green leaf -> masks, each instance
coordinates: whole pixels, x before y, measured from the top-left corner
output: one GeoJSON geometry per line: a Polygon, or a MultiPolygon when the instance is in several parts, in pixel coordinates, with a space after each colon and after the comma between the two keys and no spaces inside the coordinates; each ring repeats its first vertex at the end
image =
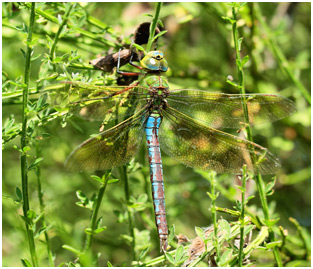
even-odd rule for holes
{"type": "Polygon", "coordinates": [[[236,64],[239,69],[242,70],[242,63],[240,59],[236,59],[236,64]]]}
{"type": "Polygon", "coordinates": [[[36,218],[36,214],[34,210],[30,209],[31,210],[28,210],[27,214],[27,218],[31,220],[34,220],[32,219],[36,218]]]}
{"type": "Polygon", "coordinates": [[[103,182],[102,178],[99,177],[95,175],[91,175],[90,177],[95,180],[101,182],[99,183],[103,183],[103,182]]]}
{"type": "Polygon", "coordinates": [[[271,227],[275,225],[280,219],[281,218],[278,218],[269,220],[268,221],[264,220],[264,223],[269,227],[271,227]]]}
{"type": "Polygon", "coordinates": [[[108,267],[115,267],[110,263],[112,262],[108,261],[107,262],[108,267]]]}
{"type": "Polygon", "coordinates": [[[118,180],[120,179],[111,179],[107,181],[107,184],[113,184],[120,181],[118,180]]]}
{"type": "Polygon", "coordinates": [[[164,27],[164,25],[161,19],[158,19],[158,23],[163,29],[164,27]]]}
{"type": "Polygon", "coordinates": [[[38,158],[31,164],[30,165],[28,168],[28,171],[33,170],[34,170],[39,163],[43,160],[43,157],[40,157],[38,158]]]}
{"type": "Polygon", "coordinates": [[[273,248],[277,246],[278,247],[281,245],[282,241],[277,241],[273,242],[269,242],[269,243],[264,242],[265,245],[267,249],[269,249],[273,248]]]}
{"type": "Polygon", "coordinates": [[[41,95],[38,100],[36,106],[37,110],[39,110],[46,107],[47,105],[47,101],[48,95],[49,94],[45,93],[41,95]]]}
{"type": "Polygon", "coordinates": [[[241,192],[245,192],[245,190],[242,186],[238,185],[235,185],[235,187],[239,189],[241,192]]]}
{"type": "Polygon", "coordinates": [[[226,264],[229,259],[231,258],[233,250],[231,249],[226,249],[225,251],[220,258],[219,262],[219,266],[224,267],[228,265],[226,264]]]}
{"type": "Polygon", "coordinates": [[[221,231],[225,237],[226,241],[227,240],[231,237],[231,229],[230,225],[225,219],[221,219],[219,222],[219,226],[221,227],[221,231]]]}
{"type": "Polygon", "coordinates": [[[83,201],[86,201],[84,200],[88,199],[86,195],[80,190],[78,190],[77,192],[76,190],[76,195],[78,198],[79,199],[83,201]]]}
{"type": "Polygon", "coordinates": [[[107,228],[108,227],[105,226],[101,227],[95,230],[94,233],[95,234],[101,233],[102,232],[106,230],[107,228]]]}
{"type": "Polygon", "coordinates": [[[146,55],[145,49],[141,46],[135,43],[133,43],[132,46],[133,46],[139,51],[143,51],[146,55]]]}
{"type": "Polygon", "coordinates": [[[93,233],[93,232],[92,228],[85,228],[84,232],[87,234],[92,235],[93,233]]]}
{"type": "Polygon", "coordinates": [[[232,24],[236,23],[236,21],[228,17],[222,16],[222,20],[223,19],[231,23],[232,24]]]}
{"type": "Polygon", "coordinates": [[[25,153],[30,150],[32,149],[28,146],[25,146],[23,149],[24,154],[25,153]]]}
{"type": "Polygon", "coordinates": [[[140,260],[142,260],[146,255],[149,249],[149,246],[145,248],[140,252],[139,259],[140,260]]]}
{"type": "Polygon", "coordinates": [[[175,260],[176,264],[180,263],[180,262],[182,259],[184,255],[184,248],[183,246],[179,246],[177,250],[176,251],[175,256],[175,260]]]}
{"type": "Polygon", "coordinates": [[[22,202],[23,198],[22,192],[18,186],[16,186],[16,190],[15,190],[17,198],[18,198],[20,202],[21,200],[22,202]]]}
{"type": "Polygon", "coordinates": [[[71,246],[67,245],[62,245],[62,248],[66,249],[76,254],[80,255],[84,254],[82,252],[78,250],[71,246]]]}
{"type": "Polygon", "coordinates": [[[273,180],[268,183],[265,188],[265,191],[268,196],[268,193],[270,193],[275,185],[276,181],[276,177],[273,177],[273,180]]]}
{"type": "Polygon", "coordinates": [[[153,41],[157,39],[159,37],[163,35],[167,32],[169,31],[165,30],[163,31],[162,31],[153,37],[153,41]]]}
{"type": "Polygon", "coordinates": [[[252,199],[256,197],[254,195],[250,195],[252,196],[247,197],[245,201],[245,204],[249,204],[247,203],[252,199]]]}
{"type": "Polygon", "coordinates": [[[231,85],[237,88],[240,88],[240,86],[232,81],[228,79],[227,78],[226,82],[231,85]]]}
{"type": "Polygon", "coordinates": [[[26,54],[24,50],[21,48],[20,49],[22,53],[24,58],[26,58],[26,54]]]}
{"type": "Polygon", "coordinates": [[[42,218],[43,215],[44,217],[45,211],[43,211],[37,216],[36,217],[33,222],[36,223],[42,218]]]}
{"type": "Polygon", "coordinates": [[[101,217],[97,220],[96,227],[96,228],[100,228],[102,223],[102,217],[101,217]]]}
{"type": "Polygon", "coordinates": [[[24,267],[33,267],[31,263],[26,259],[21,259],[21,261],[24,267]]]}
{"type": "Polygon", "coordinates": [[[175,236],[175,226],[176,225],[172,224],[169,229],[169,235],[168,242],[169,244],[174,240],[175,236]]]}
{"type": "Polygon", "coordinates": [[[195,227],[196,234],[204,241],[205,241],[205,233],[203,229],[199,227],[195,227]]]}
{"type": "Polygon", "coordinates": [[[148,195],[144,193],[142,194],[138,197],[137,202],[142,203],[143,203],[147,202],[148,198],[148,195]]]}
{"type": "Polygon", "coordinates": [[[250,225],[246,225],[244,228],[244,234],[242,235],[246,236],[250,231],[256,227],[255,225],[251,224],[250,225]]]}
{"type": "Polygon", "coordinates": [[[241,65],[242,63],[242,68],[249,60],[249,55],[247,55],[243,57],[242,61],[241,65]]]}
{"type": "Polygon", "coordinates": [[[172,255],[173,254],[171,254],[168,252],[163,253],[165,254],[167,260],[171,263],[175,265],[175,261],[172,255]]]}
{"type": "Polygon", "coordinates": [[[243,39],[243,37],[242,37],[238,39],[238,48],[240,52],[241,50],[241,46],[243,39]]]}

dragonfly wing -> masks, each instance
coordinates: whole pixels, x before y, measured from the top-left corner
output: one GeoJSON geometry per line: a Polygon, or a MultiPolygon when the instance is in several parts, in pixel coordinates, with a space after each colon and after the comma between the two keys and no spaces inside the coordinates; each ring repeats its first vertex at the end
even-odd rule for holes
{"type": "Polygon", "coordinates": [[[103,132],[98,135],[87,140],[75,149],[66,160],[66,168],[71,171],[86,171],[112,169],[110,168],[120,166],[130,161],[135,154],[142,140],[144,125],[148,115],[145,106],[133,116],[119,124],[103,132]]]}
{"type": "Polygon", "coordinates": [[[275,173],[280,165],[277,159],[266,149],[256,144],[240,138],[206,126],[199,123],[170,107],[162,112],[163,118],[159,136],[161,149],[167,154],[178,161],[188,166],[204,170],[214,170],[219,173],[224,172],[240,173],[242,167],[245,163],[249,171],[256,171],[257,167],[262,174],[271,174],[275,173]],[[255,156],[256,161],[253,163],[253,156],[255,156]]]}
{"type": "Polygon", "coordinates": [[[108,121],[112,119],[124,119],[133,114],[138,106],[143,106],[146,102],[146,95],[144,88],[135,85],[123,86],[97,86],[79,82],[62,83],[61,85],[53,90],[49,90],[50,101],[55,108],[60,109],[68,109],[69,112],[89,120],[102,121],[108,121]]]}
{"type": "Polygon", "coordinates": [[[293,102],[287,98],[281,96],[268,94],[247,94],[243,95],[237,94],[212,93],[198,90],[173,90],[167,98],[169,106],[177,110],[182,111],[191,118],[195,118],[209,125],[214,128],[240,128],[245,121],[243,107],[243,96],[246,99],[250,124],[260,124],[268,122],[273,122],[288,116],[295,111],[295,106],[293,102]]]}

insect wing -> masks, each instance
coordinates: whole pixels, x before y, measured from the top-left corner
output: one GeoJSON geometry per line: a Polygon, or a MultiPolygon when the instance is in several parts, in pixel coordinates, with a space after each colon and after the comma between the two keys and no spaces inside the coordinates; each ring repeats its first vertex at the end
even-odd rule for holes
{"type": "Polygon", "coordinates": [[[89,120],[100,121],[108,121],[112,119],[118,119],[118,122],[122,121],[126,118],[134,114],[135,110],[139,106],[143,107],[146,102],[146,95],[144,88],[135,85],[123,86],[97,86],[79,82],[73,82],[69,83],[64,83],[62,87],[53,92],[50,92],[51,102],[57,109],[67,109],[69,112],[89,120]]]}
{"type": "Polygon", "coordinates": [[[83,171],[102,170],[109,169],[120,166],[130,161],[137,151],[142,140],[144,125],[148,115],[145,107],[133,116],[121,123],[105,131],[94,137],[87,140],[75,149],[70,155],[66,161],[66,168],[70,171],[83,171]]]}
{"type": "Polygon", "coordinates": [[[271,174],[275,173],[280,165],[277,159],[266,149],[256,144],[240,138],[203,125],[195,121],[189,117],[169,107],[162,112],[163,118],[160,129],[160,145],[163,151],[170,156],[180,162],[190,167],[206,170],[214,170],[219,173],[224,172],[240,173],[242,167],[245,163],[249,171],[255,171],[257,167],[262,174],[271,174]],[[254,155],[256,160],[254,163],[252,157],[254,155]]]}
{"type": "Polygon", "coordinates": [[[213,128],[240,128],[245,121],[243,107],[243,98],[246,99],[250,124],[260,124],[268,122],[273,122],[288,116],[295,111],[295,106],[293,102],[287,98],[278,95],[262,94],[244,94],[246,95],[234,94],[210,93],[205,91],[195,90],[175,90],[170,92],[170,94],[167,99],[170,106],[175,109],[183,112],[190,117],[201,121],[207,124],[213,128]]]}

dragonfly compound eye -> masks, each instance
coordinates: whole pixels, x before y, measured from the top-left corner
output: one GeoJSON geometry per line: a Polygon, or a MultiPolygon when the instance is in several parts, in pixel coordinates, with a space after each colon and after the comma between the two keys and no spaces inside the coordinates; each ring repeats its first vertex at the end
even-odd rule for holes
{"type": "Polygon", "coordinates": [[[141,61],[141,66],[147,71],[153,71],[153,72],[157,71],[166,72],[168,68],[168,65],[166,61],[163,57],[163,53],[162,53],[158,51],[150,51],[141,61]]]}

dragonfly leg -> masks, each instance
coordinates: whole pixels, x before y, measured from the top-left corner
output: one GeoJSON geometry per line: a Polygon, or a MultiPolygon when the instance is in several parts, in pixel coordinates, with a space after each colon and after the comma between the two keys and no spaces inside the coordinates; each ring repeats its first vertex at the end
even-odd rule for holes
{"type": "Polygon", "coordinates": [[[141,70],[144,69],[142,67],[138,65],[133,62],[132,61],[134,53],[132,52],[129,62],[131,65],[141,70]]]}
{"type": "Polygon", "coordinates": [[[120,54],[121,48],[119,51],[118,58],[117,69],[117,73],[122,75],[129,76],[138,76],[142,74],[139,72],[135,72],[121,71],[120,68],[120,54]]]}

